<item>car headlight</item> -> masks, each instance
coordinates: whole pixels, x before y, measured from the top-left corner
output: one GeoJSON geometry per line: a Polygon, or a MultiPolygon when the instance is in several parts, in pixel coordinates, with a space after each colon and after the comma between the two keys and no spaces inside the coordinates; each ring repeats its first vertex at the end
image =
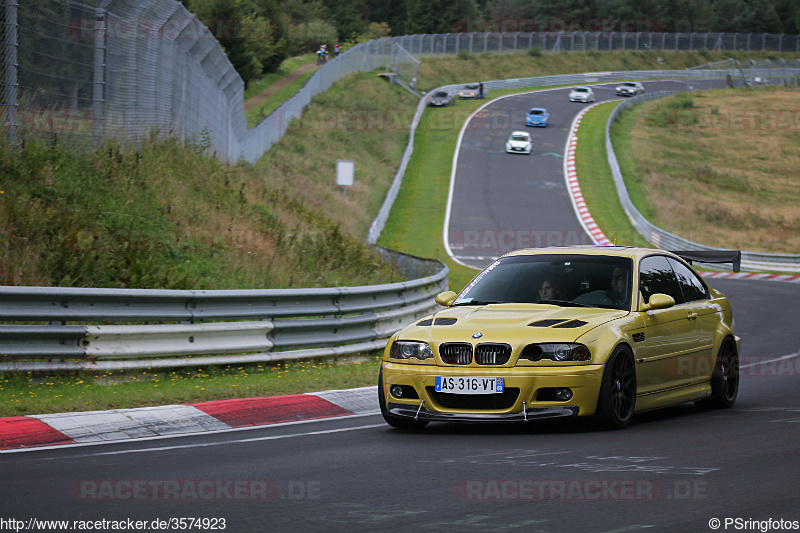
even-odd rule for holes
{"type": "Polygon", "coordinates": [[[589,350],[585,345],[574,343],[537,343],[526,346],[523,350],[519,358],[534,361],[545,359],[556,361],[588,361],[591,357],[589,350]]]}
{"type": "Polygon", "coordinates": [[[422,360],[432,358],[434,357],[431,349],[427,343],[415,341],[394,341],[390,349],[390,358],[404,359],[415,358],[422,360]]]}

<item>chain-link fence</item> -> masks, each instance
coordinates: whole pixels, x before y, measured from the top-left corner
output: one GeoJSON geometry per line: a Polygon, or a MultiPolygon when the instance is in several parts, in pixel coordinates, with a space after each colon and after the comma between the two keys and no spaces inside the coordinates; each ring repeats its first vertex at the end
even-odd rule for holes
{"type": "MultiPolygon", "coordinates": [[[[211,148],[221,159],[255,161],[283,135],[292,119],[298,118],[313,96],[350,73],[389,67],[413,84],[419,57],[444,54],[522,51],[537,48],[546,52],[589,50],[764,50],[788,52],[800,51],[797,35],[735,34],[687,34],[607,32],[556,32],[472,33],[404,36],[371,41],[354,46],[316,71],[297,94],[255,127],[248,130],[243,107],[243,83],[210,30],[175,0],[6,0],[2,12],[0,63],[1,124],[5,140],[14,144],[25,138],[37,138],[66,147],[89,148],[106,139],[135,142],[155,133],[193,140],[211,148]]],[[[260,38],[238,21],[216,21],[236,38],[260,38]]],[[[773,81],[762,73],[763,65],[752,66],[743,79],[773,81]]]]}
{"type": "Polygon", "coordinates": [[[686,69],[686,80],[687,90],[699,90],[720,87],[720,81],[724,79],[727,87],[732,88],[749,87],[771,85],[778,85],[796,87],[798,83],[798,69],[800,69],[800,60],[790,61],[780,58],[776,59],[750,60],[744,62],[732,59],[724,60],[686,69]]]}

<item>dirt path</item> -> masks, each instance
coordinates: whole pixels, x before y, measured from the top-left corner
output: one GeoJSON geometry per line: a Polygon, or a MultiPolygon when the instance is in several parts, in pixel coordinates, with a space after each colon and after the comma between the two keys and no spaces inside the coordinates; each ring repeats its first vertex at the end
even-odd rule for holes
{"type": "Polygon", "coordinates": [[[310,70],[316,67],[316,62],[311,62],[300,67],[286,76],[268,87],[260,93],[248,99],[244,103],[245,114],[265,101],[268,98],[279,90],[292,82],[310,70]]]}

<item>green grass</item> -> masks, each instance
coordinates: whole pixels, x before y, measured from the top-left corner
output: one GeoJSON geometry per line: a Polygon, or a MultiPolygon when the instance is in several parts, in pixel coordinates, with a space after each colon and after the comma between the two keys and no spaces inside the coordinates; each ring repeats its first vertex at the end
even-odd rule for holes
{"type": "Polygon", "coordinates": [[[440,259],[450,267],[449,277],[451,290],[459,291],[478,271],[456,263],[449,258],[444,249],[442,236],[453,156],[459,131],[464,120],[484,102],[474,101],[463,101],[452,107],[426,110],[415,133],[414,152],[405,173],[402,186],[380,238],[378,244],[391,249],[401,250],[416,256],[440,259]]]}
{"type": "MultiPolygon", "coordinates": [[[[311,69],[271,95],[263,102],[246,113],[247,125],[251,128],[255,126],[298,92],[313,74],[316,69],[311,69]]],[[[286,60],[279,71],[261,79],[256,84],[262,89],[250,95],[255,96],[271,85],[290,74],[297,68],[312,61],[314,57],[310,55],[299,58],[294,58],[290,60],[286,60]]],[[[245,99],[249,98],[250,89],[247,90],[245,99]]]]}
{"type": "Polygon", "coordinates": [[[235,366],[218,368],[196,368],[171,371],[161,371],[40,377],[29,375],[0,375],[0,417],[75,411],[85,411],[189,403],[245,397],[264,397],[376,385],[379,360],[374,354],[346,364],[321,361],[295,361],[284,364],[235,366]]]}
{"type": "Polygon", "coordinates": [[[634,229],[623,209],[614,184],[605,149],[605,130],[608,118],[618,102],[608,102],[596,106],[585,115],[577,133],[579,140],[576,152],[576,171],[584,199],[593,218],[608,239],[614,244],[641,246],[647,244],[643,237],[634,229]]]}
{"type": "Polygon", "coordinates": [[[283,61],[277,71],[266,75],[256,80],[253,80],[244,91],[244,99],[246,100],[262,92],[270,86],[289,75],[298,68],[315,60],[314,54],[304,54],[304,55],[288,58],[283,61]]]}

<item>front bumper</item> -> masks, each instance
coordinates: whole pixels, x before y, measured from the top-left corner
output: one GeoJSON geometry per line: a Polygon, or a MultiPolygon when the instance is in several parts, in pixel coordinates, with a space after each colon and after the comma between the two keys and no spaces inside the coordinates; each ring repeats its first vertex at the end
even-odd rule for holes
{"type": "Polygon", "coordinates": [[[511,153],[513,153],[530,154],[531,150],[531,148],[523,148],[507,147],[506,152],[511,153]]]}
{"type": "Polygon", "coordinates": [[[530,420],[578,416],[579,407],[574,406],[556,406],[527,408],[515,413],[486,413],[438,412],[427,409],[422,403],[416,408],[406,404],[388,402],[388,413],[395,416],[425,421],[470,422],[490,422],[511,423],[526,422],[530,420]]]}
{"type": "Polygon", "coordinates": [[[523,422],[529,420],[559,417],[594,415],[596,408],[605,365],[523,366],[509,367],[439,366],[405,364],[383,361],[383,382],[386,412],[394,416],[420,420],[467,422],[523,422]],[[503,400],[497,395],[466,395],[438,393],[434,391],[436,376],[503,377],[507,396],[503,400]],[[541,390],[552,388],[569,388],[573,394],[569,401],[539,400],[541,390]],[[418,398],[406,397],[398,398],[391,395],[391,385],[412,386],[418,398]]]}

